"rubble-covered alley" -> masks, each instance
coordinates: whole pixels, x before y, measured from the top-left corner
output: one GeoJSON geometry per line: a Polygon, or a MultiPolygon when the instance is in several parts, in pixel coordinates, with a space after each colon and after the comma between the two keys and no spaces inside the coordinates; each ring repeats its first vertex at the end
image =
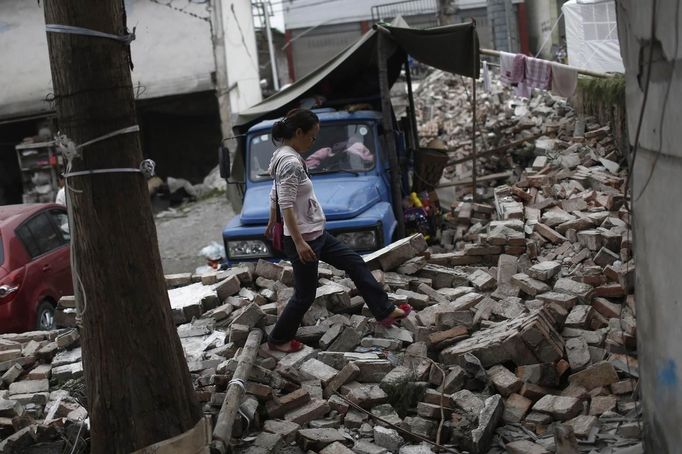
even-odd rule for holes
{"type": "MultiPolygon", "coordinates": [[[[321,264],[316,299],[296,337],[307,345],[293,355],[270,351],[266,344],[258,345],[248,377],[233,377],[240,359],[250,351],[245,344],[255,330],[269,331],[293,291],[291,266],[260,261],[201,276],[186,273],[166,276],[173,315],[203,412],[216,423],[228,386],[243,386],[246,396],[239,409],[232,435],[239,440],[237,452],[260,454],[286,452],[406,454],[445,452],[543,454],[642,452],[636,338],[632,236],[624,191],[628,171],[614,134],[614,127],[578,113],[564,99],[540,92],[528,102],[513,98],[507,90],[495,85],[492,93],[479,94],[480,145],[487,151],[511,143],[517,144],[480,159],[477,201],[460,182],[470,175],[469,161],[447,167],[438,194],[454,201],[439,239],[429,246],[420,233],[365,257],[394,303],[410,303],[416,310],[394,328],[377,325],[350,280],[337,270],[321,264]]],[[[78,331],[69,329],[0,336],[0,453],[42,453],[87,452],[75,440],[88,438],[87,415],[78,331]]],[[[416,92],[422,139],[437,139],[456,151],[449,156],[454,162],[469,154],[471,118],[468,89],[459,78],[435,71],[416,92]]],[[[75,301],[64,298],[56,315],[64,323],[75,323],[75,301]]]]}

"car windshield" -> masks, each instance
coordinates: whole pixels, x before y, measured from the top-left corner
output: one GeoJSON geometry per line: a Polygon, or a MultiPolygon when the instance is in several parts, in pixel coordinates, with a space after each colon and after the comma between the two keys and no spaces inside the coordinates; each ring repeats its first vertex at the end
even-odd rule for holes
{"type": "MultiPolygon", "coordinates": [[[[372,169],[375,164],[375,143],[371,127],[364,123],[332,123],[321,125],[320,132],[309,153],[304,156],[310,174],[341,172],[364,172],[372,169]]],[[[250,179],[256,181],[270,178],[267,170],[273,153],[276,148],[271,139],[271,134],[268,132],[252,136],[250,140],[250,179]]]]}

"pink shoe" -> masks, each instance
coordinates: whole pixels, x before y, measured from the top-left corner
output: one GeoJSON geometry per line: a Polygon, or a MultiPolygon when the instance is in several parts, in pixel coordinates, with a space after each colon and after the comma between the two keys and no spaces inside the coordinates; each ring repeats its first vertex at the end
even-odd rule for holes
{"type": "Polygon", "coordinates": [[[294,339],[290,343],[290,349],[284,349],[279,345],[274,344],[268,341],[268,348],[272,351],[276,351],[286,353],[292,353],[300,351],[304,348],[304,344],[299,341],[294,339]]]}
{"type": "Polygon", "coordinates": [[[404,315],[397,317],[390,317],[390,316],[378,321],[379,323],[385,327],[392,327],[397,321],[405,318],[413,311],[413,307],[406,303],[401,304],[397,307],[404,312],[404,315]]]}

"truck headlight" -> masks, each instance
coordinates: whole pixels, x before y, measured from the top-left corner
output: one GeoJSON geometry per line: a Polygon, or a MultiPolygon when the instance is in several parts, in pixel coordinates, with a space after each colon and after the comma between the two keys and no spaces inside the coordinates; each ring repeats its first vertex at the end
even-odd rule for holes
{"type": "Polygon", "coordinates": [[[232,259],[249,258],[258,258],[271,257],[270,251],[265,242],[258,240],[235,240],[227,242],[228,252],[228,257],[232,259]]]}
{"type": "Polygon", "coordinates": [[[340,241],[352,249],[361,251],[368,250],[373,250],[377,248],[377,237],[376,232],[372,230],[367,230],[369,231],[346,232],[335,234],[335,237],[340,241]]]}

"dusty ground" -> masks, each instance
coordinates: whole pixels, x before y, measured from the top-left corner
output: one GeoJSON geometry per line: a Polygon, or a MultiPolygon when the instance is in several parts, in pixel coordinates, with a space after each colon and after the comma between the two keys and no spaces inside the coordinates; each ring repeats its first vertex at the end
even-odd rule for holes
{"type": "Polygon", "coordinates": [[[234,212],[224,193],[220,194],[197,202],[184,205],[175,210],[164,211],[155,217],[162,263],[165,274],[169,274],[194,271],[196,267],[205,264],[205,260],[199,256],[199,251],[214,240],[222,244],[222,229],[233,216],[234,212]]]}

